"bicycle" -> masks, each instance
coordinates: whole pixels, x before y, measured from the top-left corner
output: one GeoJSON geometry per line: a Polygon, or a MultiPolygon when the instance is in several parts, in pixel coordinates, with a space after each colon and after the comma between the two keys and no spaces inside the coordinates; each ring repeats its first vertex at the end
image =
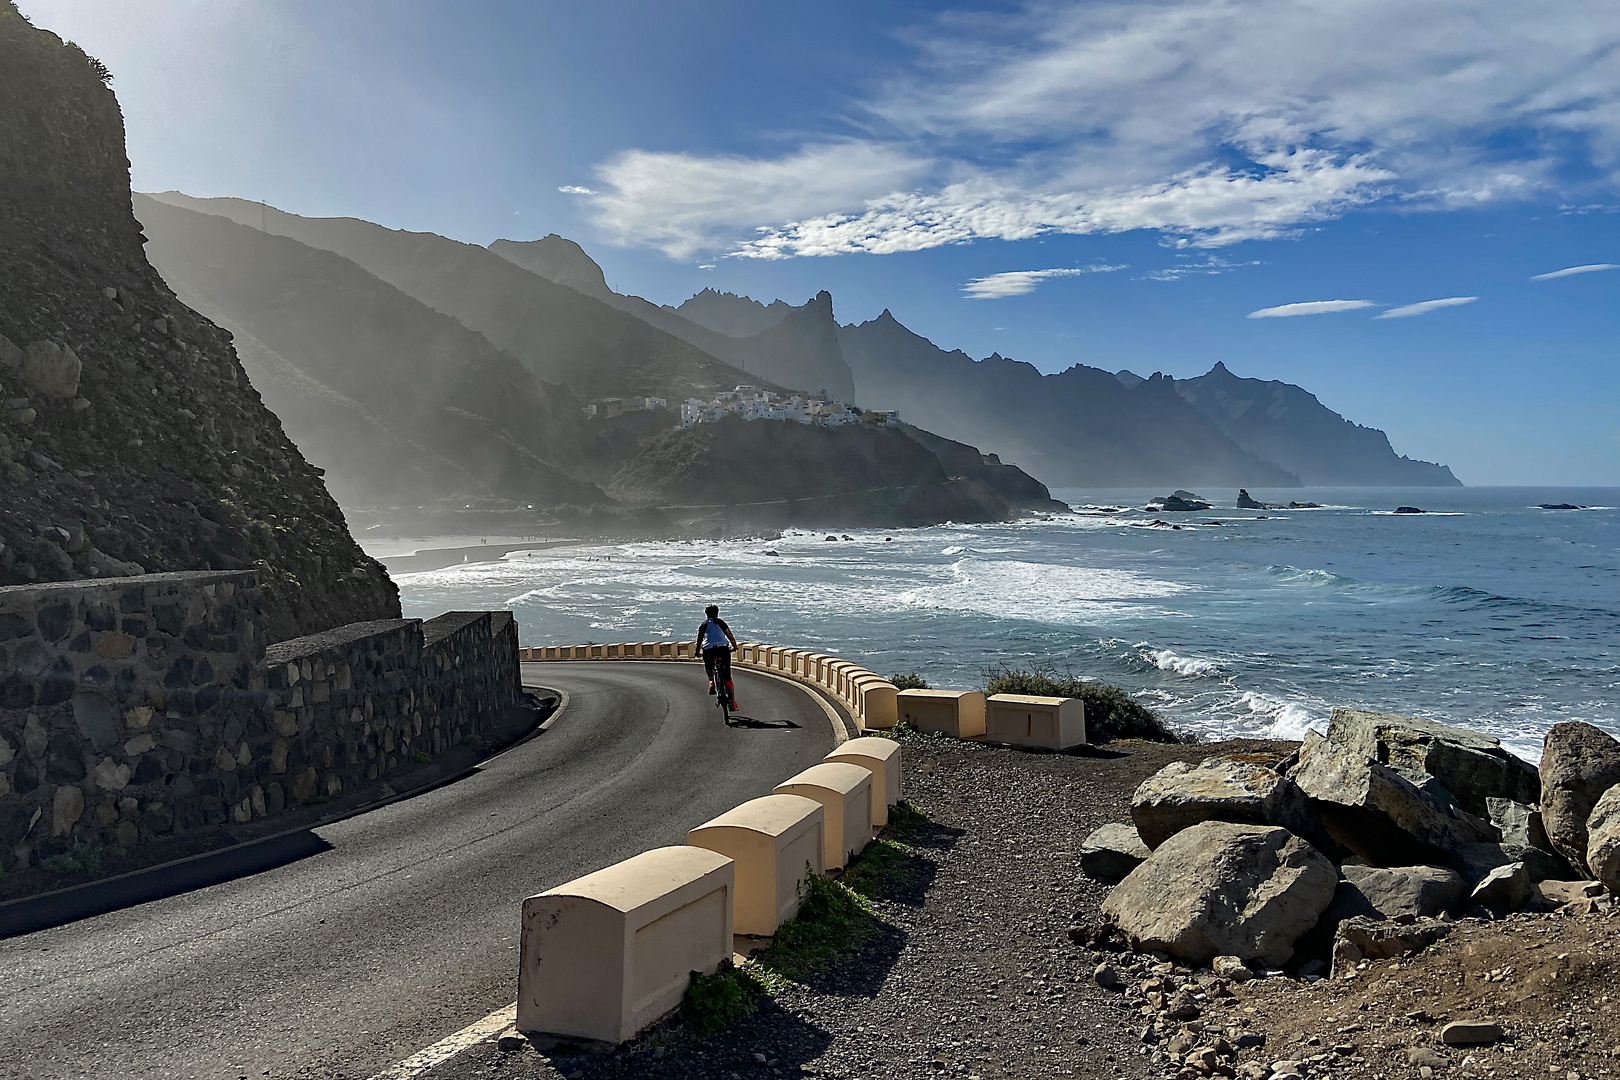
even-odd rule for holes
{"type": "Polygon", "coordinates": [[[717,679],[715,695],[724,721],[727,726],[731,726],[732,707],[731,696],[724,682],[717,679]]]}

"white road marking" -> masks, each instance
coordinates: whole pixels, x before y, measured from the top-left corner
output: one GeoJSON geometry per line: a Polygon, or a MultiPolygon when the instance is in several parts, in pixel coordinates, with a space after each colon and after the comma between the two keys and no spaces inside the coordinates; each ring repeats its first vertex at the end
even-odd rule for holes
{"type": "Polygon", "coordinates": [[[371,1080],[409,1080],[447,1061],[480,1042],[497,1037],[510,1029],[515,1030],[517,1002],[513,1002],[397,1064],[375,1075],[371,1080]]]}

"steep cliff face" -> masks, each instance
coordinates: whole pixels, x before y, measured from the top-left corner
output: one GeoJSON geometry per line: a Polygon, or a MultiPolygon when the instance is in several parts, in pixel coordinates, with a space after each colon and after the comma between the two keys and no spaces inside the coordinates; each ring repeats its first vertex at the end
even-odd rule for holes
{"type": "Polygon", "coordinates": [[[76,47],[30,25],[8,0],[0,2],[0,499],[0,584],[174,570],[262,568],[268,634],[274,641],[353,621],[399,616],[397,591],[380,565],[360,552],[316,469],[303,459],[243,373],[227,334],[180,303],[144,258],[140,228],[133,216],[120,110],[97,65],[76,47]]]}

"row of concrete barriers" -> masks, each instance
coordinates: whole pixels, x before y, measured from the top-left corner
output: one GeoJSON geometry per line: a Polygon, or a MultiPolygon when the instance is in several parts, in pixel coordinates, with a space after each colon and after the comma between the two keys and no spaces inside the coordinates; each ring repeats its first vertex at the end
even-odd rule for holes
{"type": "MultiPolygon", "coordinates": [[[[975,691],[933,690],[898,690],[893,683],[858,665],[819,653],[757,643],[744,643],[734,652],[733,666],[772,673],[812,686],[843,705],[861,730],[889,730],[902,721],[920,732],[938,732],[965,739],[981,739],[994,743],[1052,750],[1067,750],[1087,742],[1083,704],[1079,699],[1022,695],[990,695],[975,691]]],[[[692,642],[653,642],[534,647],[519,649],[523,662],[595,660],[642,660],[689,661],[697,658],[692,642]]]]}
{"type": "Polygon", "coordinates": [[[680,1004],[693,972],[714,973],[733,953],[733,935],[767,937],[796,916],[810,876],[841,869],[870,842],[901,795],[901,747],[896,740],[864,736],[841,744],[820,763],[779,784],[771,794],[745,803],[689,832],[687,845],[656,848],[523,901],[517,1026],[523,1033],[617,1044],[628,1039],[680,1004]]]}

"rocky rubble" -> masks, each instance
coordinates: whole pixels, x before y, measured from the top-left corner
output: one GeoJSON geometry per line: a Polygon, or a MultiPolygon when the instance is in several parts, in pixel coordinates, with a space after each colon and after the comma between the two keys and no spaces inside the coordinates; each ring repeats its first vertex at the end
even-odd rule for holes
{"type": "MultiPolygon", "coordinates": [[[[1129,811],[1147,856],[1124,876],[1102,905],[1105,925],[1076,927],[1070,937],[1088,947],[1137,950],[1194,967],[1237,964],[1291,970],[1305,977],[1351,974],[1367,962],[1402,957],[1444,938],[1461,915],[1491,920],[1526,911],[1590,914],[1608,910],[1620,878],[1620,742],[1588,724],[1560,724],[1547,735],[1543,772],[1476,732],[1396,715],[1338,708],[1325,736],[1310,733],[1293,756],[1230,755],[1168,765],[1138,786],[1129,811]],[[1601,881],[1582,880],[1590,869],[1601,881]]],[[[1082,848],[1081,871],[1123,869],[1130,838],[1116,824],[1094,833],[1082,848]]]]}

